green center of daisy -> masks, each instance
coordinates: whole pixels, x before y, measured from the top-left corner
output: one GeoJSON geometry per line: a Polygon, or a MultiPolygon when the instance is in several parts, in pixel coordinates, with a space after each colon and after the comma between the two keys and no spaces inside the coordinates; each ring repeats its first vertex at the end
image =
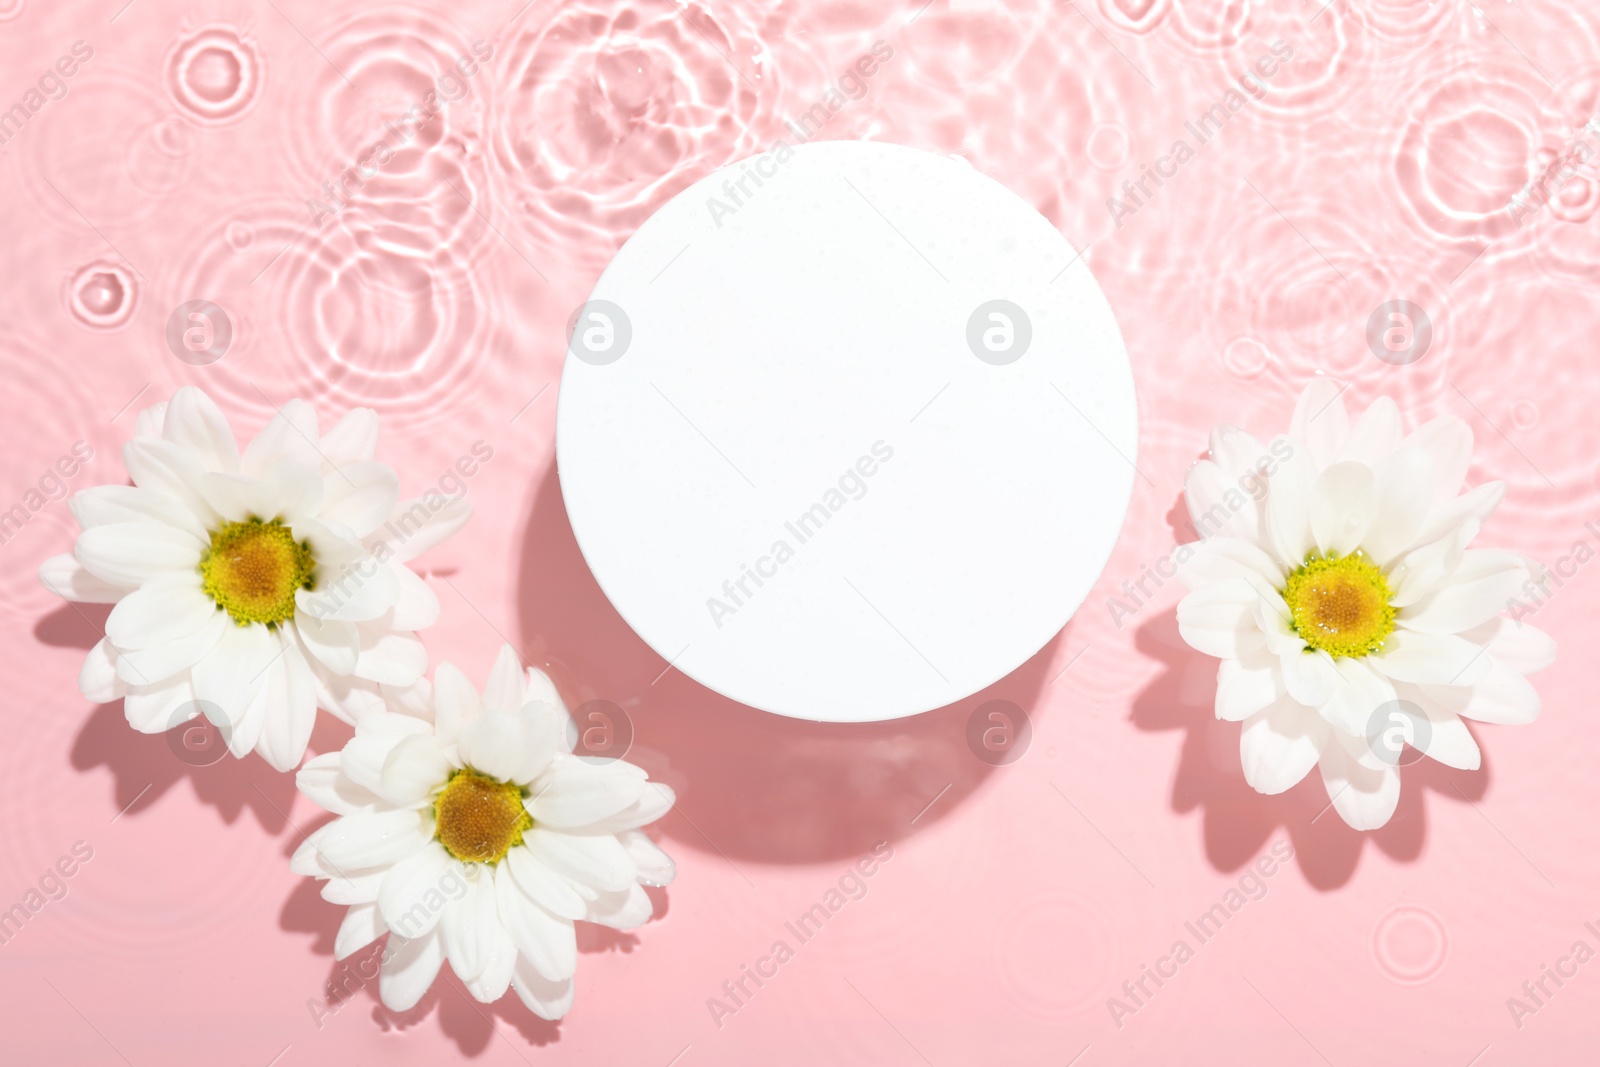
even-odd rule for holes
{"type": "Polygon", "coordinates": [[[524,807],[524,790],[513,783],[499,781],[471,769],[463,769],[454,772],[435,800],[434,811],[437,839],[450,855],[465,862],[498,863],[514,847],[521,844],[525,832],[533,826],[533,820],[524,807]]]}
{"type": "Polygon", "coordinates": [[[296,611],[295,595],[298,589],[311,589],[315,562],[309,544],[296,541],[291,530],[277,519],[268,521],[253,518],[240,522],[225,522],[210,533],[210,543],[200,562],[204,591],[241,626],[258,622],[273,627],[292,618],[296,611]]]}
{"type": "Polygon", "coordinates": [[[1389,604],[1393,594],[1383,572],[1359,551],[1350,555],[1314,558],[1288,576],[1284,597],[1292,614],[1292,628],[1309,646],[1337,657],[1362,657],[1379,650],[1394,629],[1395,609],[1389,604]]]}

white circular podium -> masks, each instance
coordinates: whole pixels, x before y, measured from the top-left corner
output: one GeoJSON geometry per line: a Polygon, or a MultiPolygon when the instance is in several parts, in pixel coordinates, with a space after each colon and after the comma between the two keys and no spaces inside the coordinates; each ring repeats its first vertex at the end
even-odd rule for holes
{"type": "Polygon", "coordinates": [[[870,721],[916,714],[968,697],[1015,670],[1059,632],[1099,576],[1119,531],[1135,477],[1136,405],[1125,345],[1103,293],[1071,245],[1025,201],[962,161],[894,145],[842,140],[778,148],[715,172],[668,202],[625,244],[572,318],[556,421],[559,481],[578,544],[604,592],[636,633],[679,671],[731,699],[777,714],[826,721],[870,721]]]}

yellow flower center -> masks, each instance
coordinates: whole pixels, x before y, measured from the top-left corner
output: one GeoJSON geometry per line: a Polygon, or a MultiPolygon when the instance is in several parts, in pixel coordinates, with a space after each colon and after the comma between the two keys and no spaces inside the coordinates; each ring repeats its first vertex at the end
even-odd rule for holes
{"type": "Polygon", "coordinates": [[[1351,555],[1313,558],[1288,577],[1284,597],[1292,613],[1292,628],[1309,646],[1337,657],[1361,657],[1379,650],[1394,629],[1395,610],[1389,603],[1393,594],[1383,572],[1359,551],[1351,555]]]}
{"type": "Polygon", "coordinates": [[[296,542],[291,530],[276,519],[268,521],[253,518],[240,522],[225,522],[210,533],[210,544],[200,563],[204,591],[241,626],[256,622],[274,626],[295,616],[295,591],[312,587],[315,562],[308,543],[296,542]]]}
{"type": "Polygon", "coordinates": [[[493,779],[469,768],[455,771],[435,800],[434,809],[437,838],[449,854],[462,861],[496,864],[514,847],[521,844],[524,832],[533,827],[533,820],[524,807],[524,792],[518,785],[493,779]]]}

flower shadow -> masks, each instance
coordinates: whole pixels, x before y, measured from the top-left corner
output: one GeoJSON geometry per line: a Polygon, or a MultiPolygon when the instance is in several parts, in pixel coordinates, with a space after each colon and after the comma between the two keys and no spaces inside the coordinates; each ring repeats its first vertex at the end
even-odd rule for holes
{"type": "Polygon", "coordinates": [[[1395,860],[1409,863],[1419,858],[1426,840],[1426,796],[1436,793],[1456,802],[1477,802],[1486,792],[1490,778],[1487,765],[1474,772],[1459,771],[1425,759],[1403,767],[1401,797],[1392,819],[1379,830],[1364,833],[1350,828],[1331,807],[1321,777],[1315,769],[1294,788],[1275,796],[1259,794],[1244,780],[1239,751],[1240,724],[1216,719],[1214,709],[1217,661],[1191,649],[1180,637],[1175,614],[1168,612],[1137,629],[1135,646],[1165,668],[1134,700],[1130,718],[1137,728],[1147,731],[1182,730],[1186,733],[1173,783],[1171,805],[1178,814],[1201,810],[1206,857],[1216,870],[1229,873],[1242,869],[1276,836],[1287,835],[1306,881],[1319,890],[1329,891],[1345,885],[1353,876],[1367,841],[1395,860]]]}
{"type": "Polygon", "coordinates": [[[636,742],[628,758],[676,789],[680,801],[661,823],[663,833],[685,845],[729,859],[792,864],[839,859],[867,852],[878,841],[895,841],[949,815],[994,770],[967,746],[966,722],[974,709],[987,700],[1006,699],[1033,714],[1062,634],[1012,674],[965,701],[909,718],[875,723],[827,723],[798,720],[761,712],[715,693],[673,669],[630,628],[603,593],[576,544],[553,464],[538,487],[524,538],[519,585],[519,615],[526,659],[545,666],[572,707],[601,698],[622,708],[632,722],[636,742]]]}
{"type": "MultiPolygon", "coordinates": [[[[95,706],[75,739],[70,756],[73,767],[83,773],[104,766],[113,775],[113,802],[118,810],[131,816],[152,806],[175,785],[187,778],[198,801],[217,810],[225,823],[233,824],[247,809],[268,833],[278,835],[288,826],[288,814],[295,795],[294,777],[276,771],[254,753],[239,761],[225,753],[206,765],[191,764],[177,753],[183,751],[182,730],[158,734],[141,734],[127,725],[121,701],[95,706]]],[[[214,737],[202,747],[207,753],[218,751],[221,739],[214,737]]],[[[215,732],[203,719],[191,729],[215,732]]],[[[211,759],[210,755],[198,756],[185,752],[189,759],[211,759]]]]}
{"type": "MultiPolygon", "coordinates": [[[[287,814],[296,792],[292,775],[281,775],[253,753],[240,762],[227,755],[216,730],[201,718],[189,730],[144,735],[127,724],[121,701],[94,706],[75,739],[69,756],[73,768],[84,773],[102,765],[112,771],[114,809],[129,816],[147,809],[182,779],[188,779],[199,801],[217,810],[226,824],[233,824],[247,808],[267,832],[277,834],[288,826],[287,814]]],[[[40,619],[33,630],[37,639],[49,646],[89,650],[101,639],[109,605],[64,605],[40,619]]]]}

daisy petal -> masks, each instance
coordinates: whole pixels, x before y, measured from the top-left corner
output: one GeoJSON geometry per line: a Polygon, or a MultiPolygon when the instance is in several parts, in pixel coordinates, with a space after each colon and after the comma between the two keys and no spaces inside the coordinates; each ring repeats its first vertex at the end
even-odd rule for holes
{"type": "Polygon", "coordinates": [[[199,490],[203,471],[190,454],[177,445],[161,439],[137,438],[124,444],[122,451],[123,460],[131,478],[138,488],[169,498],[181,513],[194,517],[195,525],[190,531],[196,534],[212,526],[218,518],[199,490]]]}
{"type": "Polygon", "coordinates": [[[529,710],[510,713],[488,710],[462,730],[459,743],[462,759],[484,773],[503,781],[527,783],[542,772],[557,749],[560,733],[548,719],[529,710]]]}
{"type": "Polygon", "coordinates": [[[568,881],[543,864],[526,847],[510,849],[505,862],[517,884],[526,896],[559,918],[572,920],[583,919],[587,909],[585,900],[576,892],[568,881]]]}
{"type": "Polygon", "coordinates": [[[1216,717],[1225,721],[1240,721],[1268,706],[1286,693],[1276,657],[1267,652],[1264,645],[1259,649],[1237,659],[1223,659],[1219,666],[1215,708],[1216,717]]]}
{"type": "Polygon", "coordinates": [[[204,547],[201,541],[190,533],[169,526],[140,522],[125,522],[92,527],[80,533],[74,547],[74,555],[81,565],[104,582],[120,586],[137,586],[168,572],[196,570],[204,547]]]}
{"type": "Polygon", "coordinates": [[[39,567],[39,577],[46,589],[63,599],[83,603],[115,603],[128,593],[133,586],[109,583],[87,571],[72,554],[60,554],[47,560],[39,567]]]}
{"type": "Polygon", "coordinates": [[[381,775],[382,795],[394,804],[408,806],[420,803],[447,780],[452,769],[433,734],[424,732],[405,737],[391,749],[383,765],[381,775]]]}
{"type": "Polygon", "coordinates": [[[503,996],[509,987],[518,958],[516,947],[509,935],[497,921],[494,925],[486,961],[481,975],[464,983],[473,997],[483,1003],[491,1003],[503,996]]]}
{"type": "Polygon", "coordinates": [[[646,782],[639,800],[615,815],[584,828],[586,833],[594,834],[598,833],[613,834],[633,830],[656,821],[667,813],[675,802],[675,794],[671,787],[659,782],[646,782]]]}
{"type": "Polygon", "coordinates": [[[523,674],[519,656],[510,644],[504,644],[500,649],[492,666],[483,693],[483,704],[488,709],[509,712],[519,711],[524,703],[523,692],[523,674]]]}
{"type": "Polygon", "coordinates": [[[318,619],[301,612],[295,612],[295,627],[299,637],[312,657],[335,675],[348,675],[354,672],[360,648],[360,636],[355,623],[329,619],[318,619]]]}
{"type": "Polygon", "coordinates": [[[472,509],[466,497],[448,498],[442,505],[432,506],[424,499],[399,503],[392,524],[402,532],[401,536],[389,542],[392,552],[391,560],[398,563],[408,562],[445,540],[463,525],[471,515],[472,509]]]}
{"type": "Polygon", "coordinates": [[[209,471],[232,471],[238,468],[238,449],[231,427],[214,401],[199,389],[191,386],[178,389],[167,404],[161,436],[191,454],[202,468],[209,471]]]}
{"type": "Polygon", "coordinates": [[[612,893],[602,893],[597,900],[591,903],[586,917],[588,921],[619,930],[636,929],[649,921],[653,913],[653,904],[642,886],[635,884],[625,890],[612,893]]]}
{"type": "Polygon", "coordinates": [[[1490,672],[1491,659],[1483,648],[1454,635],[1418,633],[1398,628],[1389,637],[1380,653],[1369,658],[1372,668],[1395,681],[1423,684],[1471,686],[1481,680],[1490,672]]]}
{"type": "Polygon", "coordinates": [[[1298,651],[1284,651],[1279,659],[1286,691],[1295,701],[1310,707],[1320,707],[1332,698],[1343,682],[1331,658],[1325,651],[1303,648],[1298,651]]]}
{"type": "Polygon", "coordinates": [[[1185,560],[1179,565],[1178,576],[1188,589],[1197,589],[1214,582],[1232,578],[1249,578],[1268,588],[1275,588],[1283,583],[1283,568],[1274,558],[1254,543],[1235,537],[1216,536],[1207,541],[1180,546],[1174,557],[1185,560]]]}
{"type": "Polygon", "coordinates": [[[1420,427],[1401,442],[1402,449],[1415,448],[1427,453],[1432,460],[1436,481],[1432,503],[1443,503],[1457,496],[1468,472],[1473,446],[1473,432],[1463,420],[1453,416],[1442,416],[1420,427]]]}
{"type": "Polygon", "coordinates": [[[122,650],[117,661],[118,674],[129,684],[144,685],[157,683],[188,670],[212,653],[228,630],[235,625],[224,611],[212,611],[196,632],[151,648],[122,650]]]}
{"type": "Polygon", "coordinates": [[[1333,463],[1349,435],[1349,421],[1342,397],[1345,388],[1328,378],[1316,377],[1310,382],[1298,398],[1290,423],[1289,436],[1306,445],[1310,452],[1310,459],[1318,470],[1333,463]]]}
{"type": "Polygon", "coordinates": [[[558,918],[546,911],[523,894],[505,865],[501,864],[495,870],[494,880],[499,919],[523,958],[540,974],[552,982],[568,979],[575,973],[577,962],[575,932],[571,921],[558,918]]]}
{"type": "Polygon", "coordinates": [[[479,976],[487,965],[501,926],[499,919],[493,869],[479,865],[467,871],[466,881],[467,889],[460,899],[447,902],[440,925],[447,957],[455,973],[465,981],[479,976]]]}
{"type": "Polygon", "coordinates": [[[1408,552],[1391,572],[1389,578],[1394,593],[1389,602],[1396,608],[1403,609],[1423,599],[1443,586],[1449,576],[1459,565],[1468,545],[1478,532],[1479,525],[1476,519],[1469,519],[1448,536],[1408,552]]]}
{"type": "Polygon", "coordinates": [[[150,490],[128,485],[101,485],[87,488],[74,494],[69,500],[70,509],[82,528],[117,522],[153,522],[180,528],[203,538],[207,533],[193,514],[187,511],[174,498],[150,490]]]}
{"type": "Polygon", "coordinates": [[[379,430],[379,424],[376,412],[369,408],[356,408],[351,410],[321,439],[320,447],[327,464],[333,467],[370,460],[376,452],[379,430]]]}
{"type": "Polygon", "coordinates": [[[1504,499],[1505,483],[1497,481],[1481,485],[1459,496],[1435,505],[1430,511],[1415,542],[1422,545],[1451,535],[1466,521],[1475,520],[1480,525],[1490,517],[1504,499]]]}
{"type": "Polygon", "coordinates": [[[410,941],[392,936],[382,962],[379,985],[382,1002],[391,1011],[404,1012],[415,1006],[433,982],[444,960],[443,939],[436,932],[410,941]]]}
{"type": "MultiPolygon", "coordinates": [[[[175,728],[199,715],[201,707],[195,700],[192,687],[186,677],[180,676],[158,684],[127,687],[124,703],[125,717],[132,728],[142,733],[161,733],[175,728]]],[[[180,738],[176,743],[183,744],[186,739],[180,738]]],[[[204,744],[197,736],[194,741],[204,744]]]]}
{"type": "Polygon", "coordinates": [[[413,684],[421,678],[427,667],[427,652],[421,641],[414,633],[395,631],[357,623],[358,636],[361,643],[354,674],[358,677],[387,686],[403,687],[413,684]]]}
{"type": "Polygon", "coordinates": [[[1399,621],[1406,629],[1429,634],[1452,634],[1474,629],[1500,614],[1512,598],[1520,591],[1530,572],[1526,561],[1516,553],[1497,551],[1468,551],[1443,586],[1401,612],[1399,621]]]}
{"type": "Polygon", "coordinates": [[[1375,467],[1394,452],[1401,442],[1402,432],[1400,413],[1397,404],[1388,396],[1379,396],[1363,413],[1352,426],[1336,460],[1354,462],[1370,467],[1375,467]]]}
{"type": "Polygon", "coordinates": [[[122,696],[127,684],[117,676],[117,653],[108,640],[103,638],[92,647],[80,669],[78,681],[80,691],[85,698],[95,703],[108,703],[122,696]]]}
{"type": "Polygon", "coordinates": [[[321,516],[324,520],[342,525],[358,537],[365,538],[379,527],[393,511],[398,499],[398,477],[392,468],[382,463],[365,461],[343,464],[324,480],[321,516]]]}
{"type": "Polygon", "coordinates": [[[241,458],[240,468],[247,476],[260,477],[275,466],[287,462],[320,471],[323,460],[316,443],[319,439],[317,414],[310,405],[300,399],[291,399],[282,407],[246,448],[241,458]]]}
{"type": "Polygon", "coordinates": [[[447,908],[446,889],[457,897],[462,883],[461,865],[449,855],[438,841],[429,841],[425,846],[394,863],[383,876],[377,899],[377,906],[387,926],[403,937],[418,938],[431,933],[438,924],[447,908]]]}
{"type": "Polygon", "coordinates": [[[341,753],[336,751],[318,755],[307,761],[297,773],[296,783],[299,790],[321,808],[335,814],[343,815],[375,810],[379,802],[378,796],[370,790],[358,785],[343,775],[340,765],[341,753]]]}
{"type": "Polygon", "coordinates": [[[559,874],[598,890],[620,891],[635,881],[637,870],[631,857],[619,841],[609,834],[566,834],[536,826],[524,835],[524,843],[538,860],[559,874]]]}
{"type": "Polygon", "coordinates": [[[1437,706],[1424,704],[1423,708],[1429,719],[1429,730],[1417,736],[1418,748],[1427,756],[1447,766],[1462,770],[1477,770],[1481,764],[1481,752],[1465,723],[1456,715],[1444,711],[1437,706]]]}
{"type": "Polygon", "coordinates": [[[209,654],[197,662],[192,669],[192,679],[197,698],[216,706],[233,722],[239,721],[257,694],[266,687],[266,671],[284,651],[284,642],[278,634],[261,624],[227,625],[209,654]]]}
{"type": "Polygon", "coordinates": [[[395,565],[392,570],[398,581],[397,595],[388,621],[395,629],[409,631],[426,629],[436,622],[440,612],[440,604],[436,595],[424,580],[408,567],[395,565]]]}
{"type": "Polygon", "coordinates": [[[195,633],[221,613],[216,603],[202,591],[202,579],[198,572],[173,571],[156,576],[128,594],[113,608],[105,624],[105,635],[121,650],[142,649],[182,639],[195,633]]]}
{"type": "Polygon", "coordinates": [[[619,759],[596,765],[568,753],[555,757],[541,778],[538,790],[527,802],[527,808],[537,823],[559,829],[586,826],[616,814],[636,802],[642,793],[647,776],[642,769],[619,759]]]}
{"type": "Polygon", "coordinates": [[[1317,707],[1321,714],[1337,731],[1357,737],[1366,737],[1375,713],[1396,700],[1395,686],[1385,677],[1377,673],[1365,659],[1342,657],[1331,660],[1338,680],[1329,699],[1317,707]]]}
{"type": "Polygon", "coordinates": [[[1217,462],[1203,460],[1196,463],[1187,474],[1185,484],[1185,500],[1197,534],[1203,540],[1215,537],[1228,537],[1252,541],[1259,537],[1260,507],[1258,502],[1245,494],[1236,478],[1230,477],[1217,462]]]}
{"type": "MultiPolygon", "coordinates": [[[[1319,467],[1307,448],[1289,441],[1289,454],[1269,476],[1269,496],[1266,503],[1265,526],[1268,541],[1286,568],[1293,569],[1302,566],[1315,545],[1310,520],[1311,499],[1318,477],[1319,467]]],[[[1276,452],[1280,441],[1288,440],[1280,438],[1273,446],[1276,452]]]]}
{"type": "Polygon", "coordinates": [[[1544,669],[1554,662],[1556,651],[1555,643],[1548,635],[1531,625],[1508,618],[1495,618],[1460,636],[1465,639],[1485,646],[1496,659],[1522,674],[1532,674],[1544,669]]]}
{"type": "Polygon", "coordinates": [[[432,821],[415,810],[403,809],[344,816],[332,823],[318,845],[325,861],[338,870],[350,871],[396,863],[427,846],[432,836],[432,821]]]}
{"type": "Polygon", "coordinates": [[[350,907],[335,937],[334,956],[337,961],[345,959],[386,932],[387,928],[375,904],[365,904],[350,907]]]}
{"type": "Polygon", "coordinates": [[[548,1021],[560,1020],[570,1009],[573,999],[573,987],[571,979],[556,981],[545,978],[528,960],[519,958],[510,983],[526,1007],[536,1015],[548,1021]]]}
{"type": "Polygon", "coordinates": [[[304,756],[315,723],[316,697],[309,666],[296,640],[285,636],[285,652],[268,670],[268,685],[263,696],[270,704],[261,733],[254,748],[274,769],[287,772],[294,769],[304,756]]]}
{"type": "Polygon", "coordinates": [[[1177,613],[1180,633],[1186,642],[1200,652],[1224,659],[1239,657],[1241,648],[1250,644],[1250,637],[1260,633],[1252,607],[1259,595],[1248,579],[1237,578],[1216,582],[1188,593],[1179,603],[1177,613]]]}
{"type": "Polygon", "coordinates": [[[476,720],[482,712],[482,702],[476,689],[461,671],[452,664],[442,662],[436,669],[433,682],[436,734],[441,742],[447,744],[456,741],[463,726],[476,720]]]}
{"type": "Polygon", "coordinates": [[[1343,462],[1326,467],[1318,477],[1308,503],[1308,514],[1314,541],[1324,555],[1348,556],[1362,545],[1378,514],[1377,485],[1371,468],[1361,463],[1343,462]]]}
{"type": "Polygon", "coordinates": [[[637,866],[639,882],[644,885],[655,886],[665,886],[674,880],[676,872],[674,861],[645,834],[635,829],[621,834],[620,838],[637,866]]]}
{"type": "Polygon", "coordinates": [[[1402,449],[1382,461],[1375,469],[1377,512],[1373,523],[1360,546],[1377,567],[1385,568],[1401,553],[1412,546],[1425,520],[1433,493],[1433,465],[1427,454],[1417,449],[1402,449]]]}
{"type": "Polygon", "coordinates": [[[1259,792],[1270,795],[1283,792],[1298,783],[1317,762],[1330,733],[1327,723],[1312,709],[1285,697],[1246,719],[1240,733],[1240,755],[1246,781],[1259,792]]]}
{"type": "Polygon", "coordinates": [[[1398,802],[1400,789],[1400,776],[1398,770],[1388,765],[1380,769],[1364,767],[1341,745],[1325,746],[1319,766],[1332,805],[1348,825],[1358,830],[1372,830],[1383,826],[1392,815],[1398,802]]]}
{"type": "Polygon", "coordinates": [[[1498,660],[1493,660],[1491,670],[1485,677],[1470,688],[1422,686],[1429,700],[1454,714],[1486,723],[1509,725],[1522,725],[1534,721],[1541,711],[1542,701],[1535,687],[1521,674],[1498,660]]]}

